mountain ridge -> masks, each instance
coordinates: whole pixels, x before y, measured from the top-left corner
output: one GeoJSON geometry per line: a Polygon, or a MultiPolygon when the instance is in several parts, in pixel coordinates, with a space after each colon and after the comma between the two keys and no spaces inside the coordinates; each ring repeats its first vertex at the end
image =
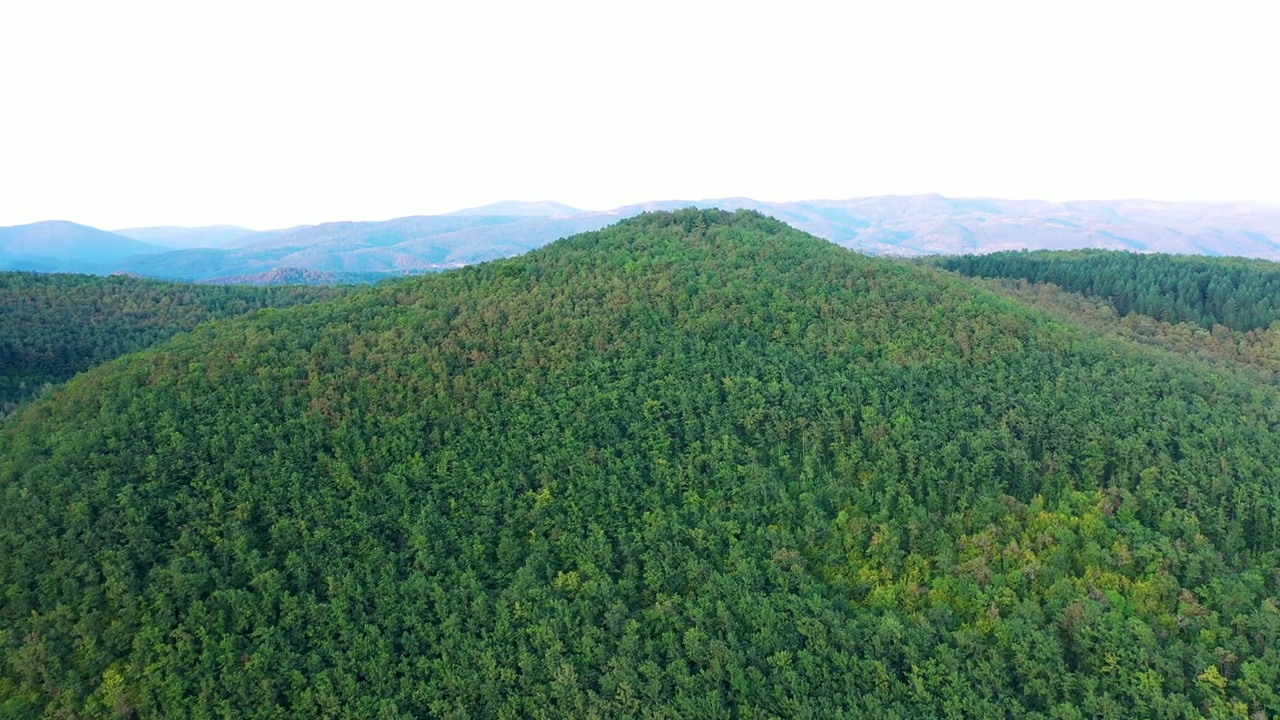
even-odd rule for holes
{"type": "Polygon", "coordinates": [[[228,237],[225,231],[191,229],[186,236],[171,228],[131,230],[135,234],[183,244],[203,236],[222,247],[182,249],[93,263],[77,262],[74,270],[107,273],[119,270],[154,277],[200,281],[229,276],[252,276],[280,266],[327,272],[425,272],[514,255],[574,233],[595,230],[647,210],[672,210],[689,207],[757,210],[850,249],[865,253],[907,256],[996,252],[1013,249],[1072,249],[1089,247],[1135,251],[1248,256],[1280,260],[1280,207],[1245,203],[1166,203],[1132,200],[1055,202],[990,198],[948,198],[937,194],[770,203],[741,198],[694,201],[658,201],[627,206],[604,212],[580,211],[555,203],[499,203],[443,215],[411,216],[389,220],[334,222],[228,237]]]}
{"type": "Polygon", "coordinates": [[[548,216],[585,214],[587,212],[568,205],[552,201],[514,201],[508,200],[458,210],[445,214],[453,216],[480,215],[511,216],[548,216]]]}
{"type": "Polygon", "coordinates": [[[284,231],[277,230],[259,231],[233,225],[214,225],[200,227],[156,226],[128,228],[112,230],[116,234],[172,249],[225,248],[232,248],[266,240],[284,231]]]}

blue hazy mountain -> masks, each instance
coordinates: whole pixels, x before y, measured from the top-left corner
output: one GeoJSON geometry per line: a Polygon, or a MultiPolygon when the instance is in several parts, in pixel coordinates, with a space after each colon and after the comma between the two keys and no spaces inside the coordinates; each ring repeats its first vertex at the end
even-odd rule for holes
{"type": "Polygon", "coordinates": [[[455,216],[487,215],[502,216],[550,216],[583,214],[584,211],[561,203],[546,201],[527,202],[523,201],[502,201],[476,207],[459,210],[448,214],[455,216]]]}
{"type": "Polygon", "coordinates": [[[397,274],[440,270],[522,253],[568,235],[598,229],[616,221],[616,217],[597,213],[555,217],[498,215],[462,215],[416,216],[376,222],[334,222],[279,231],[273,237],[238,248],[224,249],[212,248],[184,250],[134,257],[112,269],[148,276],[197,280],[216,280],[231,276],[249,276],[284,268],[344,273],[374,273],[397,274]]]}
{"type": "Polygon", "coordinates": [[[839,200],[814,200],[772,203],[743,198],[648,203],[619,209],[621,215],[691,206],[758,210],[814,235],[865,253],[910,256],[936,254],[979,253],[1015,249],[1058,249],[1097,248],[1135,251],[1240,256],[1280,260],[1280,206],[1257,203],[1170,203],[1139,200],[1055,202],[985,198],[951,198],[935,195],[885,196],[839,200]]]}
{"type": "Polygon", "coordinates": [[[155,253],[163,248],[127,237],[71,222],[54,220],[0,228],[0,270],[75,271],[92,271],[105,264],[112,264],[134,255],[155,253]]]}
{"type": "Polygon", "coordinates": [[[1280,260],[1280,206],[1255,203],[1169,203],[1138,200],[1053,202],[1030,200],[982,199],[956,199],[935,195],[893,196],[836,201],[809,201],[774,204],[777,218],[845,246],[874,254],[920,255],[993,252],[998,250],[1099,248],[1131,251],[1243,256],[1280,260]]]}
{"type": "Polygon", "coordinates": [[[518,254],[579,232],[596,230],[641,212],[689,207],[757,210],[805,231],[862,253],[907,256],[990,252],[999,250],[1097,248],[1280,259],[1280,206],[1252,203],[1166,203],[1134,200],[1064,202],[915,195],[787,202],[764,202],[741,197],[700,200],[668,200],[631,205],[605,212],[583,211],[554,202],[502,202],[442,215],[404,217],[385,221],[334,222],[261,232],[228,226],[200,228],[134,228],[113,234],[69,223],[49,223],[0,229],[0,243],[10,236],[25,238],[16,253],[0,244],[0,260],[12,268],[108,273],[125,272],[160,278],[213,281],[229,278],[279,277],[282,269],[331,273],[394,274],[429,272],[518,254]],[[41,234],[63,240],[32,241],[41,234]],[[58,250],[37,254],[45,245],[58,250]]]}
{"type": "Polygon", "coordinates": [[[235,248],[271,239],[279,235],[280,231],[257,231],[233,225],[217,225],[200,227],[186,227],[164,226],[119,229],[112,231],[116,234],[169,249],[216,248],[235,248]]]}

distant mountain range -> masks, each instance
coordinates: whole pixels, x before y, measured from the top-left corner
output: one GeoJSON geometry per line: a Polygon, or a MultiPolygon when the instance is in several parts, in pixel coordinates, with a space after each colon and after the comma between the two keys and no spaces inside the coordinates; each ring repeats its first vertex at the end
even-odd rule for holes
{"type": "Polygon", "coordinates": [[[218,225],[192,228],[163,226],[121,229],[113,232],[119,235],[171,249],[212,248],[236,248],[268,240],[280,235],[283,231],[258,231],[231,225],[218,225]]]}
{"type": "Polygon", "coordinates": [[[559,203],[547,201],[526,202],[518,201],[503,201],[486,205],[456,211],[448,214],[456,216],[489,215],[506,216],[552,216],[585,214],[585,211],[559,203]]]}
{"type": "Polygon", "coordinates": [[[599,229],[645,211],[684,208],[754,209],[853,250],[869,254],[907,256],[993,252],[997,250],[1098,248],[1280,259],[1280,206],[1252,203],[1167,203],[1147,201],[1086,201],[1059,203],[1032,200],[954,199],[934,194],[772,203],[743,198],[650,202],[603,212],[585,211],[555,202],[502,202],[443,215],[405,217],[385,221],[337,222],[260,232],[234,226],[133,228],[109,232],[60,220],[0,229],[0,269],[101,273],[122,272],[145,276],[211,282],[279,282],[281,278],[364,278],[433,271],[519,254],[574,233],[599,229]]]}

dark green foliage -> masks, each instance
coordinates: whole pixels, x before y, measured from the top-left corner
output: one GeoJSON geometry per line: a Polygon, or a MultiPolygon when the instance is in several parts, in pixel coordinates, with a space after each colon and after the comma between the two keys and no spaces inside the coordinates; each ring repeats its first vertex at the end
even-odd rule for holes
{"type": "Polygon", "coordinates": [[[944,257],[930,260],[932,264],[970,276],[1024,279],[1034,283],[1051,283],[1065,290],[1108,300],[1122,317],[1134,311],[1170,323],[1192,322],[1208,329],[1218,324],[1241,332],[1269,327],[1280,317],[1280,265],[1265,260],[1137,253],[1104,250],[1048,251],[1041,250],[944,257]]]}
{"type": "Polygon", "coordinates": [[[341,291],[305,288],[216,287],[141,279],[132,277],[0,272],[0,418],[12,410],[17,404],[38,394],[46,383],[59,383],[90,367],[130,352],[140,350],[211,319],[232,317],[266,307],[284,307],[338,296],[341,291]]]}
{"type": "Polygon", "coordinates": [[[1061,326],[945,274],[852,254],[751,212],[650,214],[513,259],[373,288],[333,301],[213,324],[80,376],[0,428],[0,711],[12,716],[271,717],[1165,717],[1277,715],[1280,636],[1280,483],[1272,459],[1280,455],[1276,393],[1061,326]]]}
{"type": "Polygon", "coordinates": [[[1190,322],[1170,323],[1134,311],[1122,317],[1106,301],[1068,292],[1053,284],[1034,284],[1027,281],[998,278],[970,278],[969,282],[1043,311],[1055,319],[1106,336],[1165,350],[1185,359],[1194,359],[1209,366],[1210,371],[1241,372],[1274,384],[1280,384],[1280,323],[1261,329],[1238,331],[1219,324],[1207,329],[1190,322]]]}

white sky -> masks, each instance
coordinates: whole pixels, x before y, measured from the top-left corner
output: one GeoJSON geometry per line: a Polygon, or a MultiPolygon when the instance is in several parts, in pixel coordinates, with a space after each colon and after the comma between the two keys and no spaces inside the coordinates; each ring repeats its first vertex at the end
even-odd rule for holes
{"type": "Polygon", "coordinates": [[[1280,26],[1264,2],[900,2],[531,2],[361,2],[6,0],[0,4],[0,226],[58,217],[110,229],[132,225],[234,223],[258,228],[441,212],[504,199],[555,200],[593,210],[648,200],[746,196],[772,201],[907,193],[1069,199],[1132,197],[1169,200],[1253,199],[1280,203],[1280,26]]]}

